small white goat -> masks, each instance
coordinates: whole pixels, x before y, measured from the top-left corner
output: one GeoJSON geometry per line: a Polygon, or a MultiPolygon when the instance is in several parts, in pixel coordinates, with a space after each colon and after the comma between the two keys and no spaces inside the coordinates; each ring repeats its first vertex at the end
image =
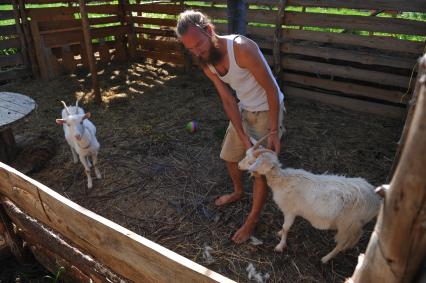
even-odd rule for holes
{"type": "Polygon", "coordinates": [[[377,215],[382,200],[374,191],[374,187],[362,178],[348,178],[343,176],[327,175],[316,175],[301,169],[281,169],[281,165],[275,152],[259,147],[260,143],[267,137],[264,137],[246,152],[245,158],[238,163],[239,169],[266,176],[267,183],[273,192],[273,199],[282,211],[285,217],[282,229],[277,233],[281,238],[280,243],[274,249],[281,253],[286,246],[287,234],[294,221],[296,216],[301,216],[310,222],[315,228],[323,230],[330,229],[338,231],[335,237],[336,247],[328,254],[321,259],[324,264],[341,251],[355,246],[362,235],[362,227],[377,215]]]}
{"type": "Polygon", "coordinates": [[[62,113],[62,119],[56,119],[56,123],[63,126],[65,138],[71,149],[73,160],[75,164],[78,162],[77,155],[84,167],[86,175],[88,180],[87,187],[92,189],[92,180],[90,171],[91,163],[89,159],[89,155],[91,158],[97,179],[101,179],[101,174],[97,166],[97,157],[100,145],[96,138],[96,128],[92,122],[88,120],[91,116],[90,112],[84,113],[84,110],[80,107],[78,107],[78,99],[75,106],[67,107],[64,101],[61,101],[64,106],[62,113]]]}

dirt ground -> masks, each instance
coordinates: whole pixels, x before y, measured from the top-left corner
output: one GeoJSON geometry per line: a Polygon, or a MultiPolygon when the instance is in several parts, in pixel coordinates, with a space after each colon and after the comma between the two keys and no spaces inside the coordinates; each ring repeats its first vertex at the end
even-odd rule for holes
{"type": "MultiPolygon", "coordinates": [[[[55,155],[41,171],[28,175],[79,204],[139,234],[236,281],[248,283],[246,268],[251,262],[257,271],[270,274],[269,282],[341,282],[353,273],[359,253],[364,252],[374,223],[367,225],[359,245],[354,249],[341,253],[328,264],[321,264],[320,259],[334,247],[333,232],[315,230],[308,222],[298,218],[289,233],[287,250],[281,255],[272,250],[278,242],[276,235],[282,224],[282,214],[273,202],[270,193],[254,235],[264,243],[258,246],[248,243],[235,245],[229,240],[249,212],[251,201],[251,181],[246,178],[245,185],[246,195],[241,201],[223,208],[216,208],[212,201],[218,196],[232,190],[231,182],[219,154],[222,138],[228,123],[213,85],[197,70],[188,73],[166,64],[152,65],[140,63],[109,66],[99,78],[105,103],[102,108],[95,105],[89,92],[90,80],[83,74],[61,77],[48,82],[26,81],[0,86],[0,91],[15,91],[31,96],[38,104],[37,111],[15,130],[17,136],[37,137],[42,129],[57,143],[55,155]],[[70,150],[64,139],[62,127],[55,124],[55,118],[60,118],[61,100],[72,103],[79,97],[84,110],[91,112],[101,146],[99,161],[103,179],[94,181],[94,189],[85,189],[86,181],[81,164],[73,164],[70,150]],[[196,120],[200,128],[193,135],[185,131],[185,123],[196,120]],[[207,245],[215,262],[206,262],[202,254],[207,245]]],[[[281,163],[286,167],[302,168],[317,173],[330,173],[364,177],[375,186],[385,182],[402,128],[402,121],[349,111],[302,99],[287,98],[286,135],[282,142],[281,163]]]]}

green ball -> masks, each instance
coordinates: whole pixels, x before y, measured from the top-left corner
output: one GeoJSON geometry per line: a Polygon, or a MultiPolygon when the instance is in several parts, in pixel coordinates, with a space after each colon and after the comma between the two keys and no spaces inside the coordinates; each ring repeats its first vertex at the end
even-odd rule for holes
{"type": "Polygon", "coordinates": [[[186,126],[186,130],[190,133],[195,133],[197,131],[198,127],[197,123],[195,122],[197,121],[191,121],[187,123],[186,126]]]}

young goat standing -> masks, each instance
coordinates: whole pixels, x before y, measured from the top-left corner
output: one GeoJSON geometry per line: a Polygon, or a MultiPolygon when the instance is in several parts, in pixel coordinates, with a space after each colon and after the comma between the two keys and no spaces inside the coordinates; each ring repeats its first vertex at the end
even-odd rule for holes
{"type": "Polygon", "coordinates": [[[267,149],[257,149],[266,136],[246,152],[246,156],[238,165],[241,170],[248,170],[255,174],[265,175],[269,186],[273,192],[273,199],[282,211],[285,217],[282,229],[278,233],[282,240],[274,249],[281,253],[286,246],[287,234],[294,221],[296,216],[301,216],[310,222],[315,228],[323,230],[330,229],[338,231],[335,237],[336,247],[328,254],[321,259],[324,264],[341,251],[356,246],[362,234],[362,227],[377,215],[382,199],[374,192],[374,187],[362,178],[348,178],[343,176],[327,175],[316,175],[300,169],[281,169],[281,165],[276,154],[272,151],[267,149]]]}
{"type": "Polygon", "coordinates": [[[91,158],[97,179],[101,179],[101,174],[97,166],[97,157],[100,145],[96,138],[96,128],[92,122],[88,120],[91,116],[90,112],[84,114],[84,110],[78,106],[78,101],[76,102],[76,106],[67,107],[64,101],[61,101],[64,106],[62,113],[62,119],[56,119],[56,123],[63,126],[65,138],[71,149],[75,165],[78,161],[77,154],[84,167],[86,175],[88,180],[87,187],[92,189],[92,180],[90,171],[91,163],[89,159],[89,155],[91,158]]]}

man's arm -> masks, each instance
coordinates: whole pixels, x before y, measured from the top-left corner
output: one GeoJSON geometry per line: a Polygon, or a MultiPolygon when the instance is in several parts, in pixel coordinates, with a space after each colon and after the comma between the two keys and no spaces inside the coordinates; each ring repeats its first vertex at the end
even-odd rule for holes
{"type": "Polygon", "coordinates": [[[238,107],[236,100],[233,96],[228,86],[218,78],[216,74],[212,73],[208,68],[209,67],[204,67],[203,70],[204,72],[214,84],[222,101],[225,112],[230,120],[238,135],[240,139],[243,143],[246,148],[247,149],[251,147],[251,143],[249,138],[243,129],[242,122],[241,114],[238,107]]]}
{"type": "Polygon", "coordinates": [[[257,45],[252,41],[244,37],[240,37],[235,40],[234,47],[237,64],[242,68],[248,69],[253,75],[257,82],[265,89],[269,107],[270,129],[271,134],[268,139],[268,148],[274,149],[278,155],[280,148],[279,131],[278,127],[279,107],[280,109],[279,100],[279,90],[274,82],[274,78],[269,73],[265,64],[259,54],[257,45]]]}

